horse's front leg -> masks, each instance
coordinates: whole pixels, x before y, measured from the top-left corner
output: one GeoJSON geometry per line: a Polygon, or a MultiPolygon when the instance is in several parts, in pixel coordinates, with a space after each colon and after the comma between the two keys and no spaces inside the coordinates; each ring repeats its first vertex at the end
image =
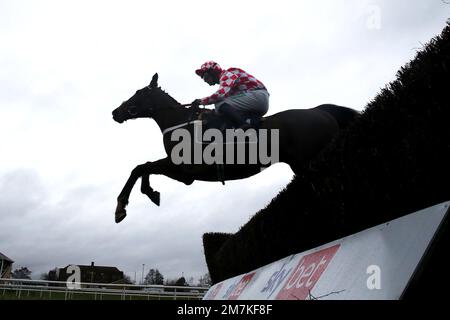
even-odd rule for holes
{"type": "Polygon", "coordinates": [[[122,190],[117,199],[117,205],[115,213],[115,222],[120,223],[126,216],[126,207],[128,204],[130,194],[138,178],[142,175],[141,170],[142,172],[142,165],[132,170],[131,174],[122,190]]]}
{"type": "Polygon", "coordinates": [[[148,172],[142,176],[141,183],[141,192],[149,197],[150,200],[158,206],[160,205],[160,193],[154,190],[150,185],[150,174],[163,174],[171,178],[181,182],[187,185],[191,185],[195,179],[190,175],[184,171],[182,166],[178,166],[174,165],[166,159],[164,159],[159,162],[157,166],[153,165],[152,170],[148,170],[148,172]]]}
{"type": "Polygon", "coordinates": [[[158,207],[160,204],[160,193],[157,191],[153,190],[150,185],[150,174],[145,174],[142,176],[141,183],[141,192],[149,197],[151,201],[157,205],[158,207]]]}
{"type": "Polygon", "coordinates": [[[187,184],[191,184],[193,181],[192,177],[186,175],[180,167],[173,165],[169,159],[165,158],[154,162],[150,162],[137,166],[132,172],[122,191],[119,195],[117,199],[118,202],[115,214],[116,222],[117,223],[121,222],[126,216],[126,207],[128,203],[130,194],[137,180],[142,176],[141,192],[147,195],[153,202],[159,206],[160,202],[160,196],[159,192],[155,191],[150,187],[149,178],[150,174],[162,174],[187,184]]]}
{"type": "MultiPolygon", "coordinates": [[[[149,175],[155,171],[160,165],[160,163],[165,163],[165,159],[154,162],[148,162],[144,164],[140,165],[133,169],[125,185],[122,190],[117,199],[117,205],[115,213],[115,219],[116,223],[120,223],[126,216],[126,207],[128,204],[130,195],[133,188],[138,179],[142,177],[148,182],[149,175]]],[[[155,193],[152,189],[150,194],[149,191],[148,195],[153,197],[152,201],[153,201],[159,205],[159,193],[155,193]]],[[[149,185],[147,187],[151,189],[149,185]]]]}

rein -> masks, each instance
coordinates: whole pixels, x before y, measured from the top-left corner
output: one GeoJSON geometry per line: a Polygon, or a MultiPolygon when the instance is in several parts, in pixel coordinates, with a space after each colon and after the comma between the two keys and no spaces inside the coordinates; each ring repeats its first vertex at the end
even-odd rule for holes
{"type": "Polygon", "coordinates": [[[162,132],[163,136],[168,133],[180,128],[184,127],[188,125],[198,123],[202,123],[202,121],[200,120],[193,120],[195,121],[191,121],[180,124],[166,129],[162,132]]]}
{"type": "MultiPolygon", "coordinates": [[[[192,120],[198,109],[194,109],[191,114],[187,122],[182,123],[165,129],[162,133],[163,137],[168,133],[172,132],[177,129],[193,124],[200,123],[200,124],[204,121],[200,120],[192,120]]],[[[219,181],[224,185],[225,185],[225,178],[224,165],[222,164],[216,164],[217,176],[219,181]]],[[[180,104],[181,107],[192,107],[192,103],[188,104],[180,104]]],[[[153,90],[151,89],[150,85],[146,87],[150,90],[153,90]]]]}
{"type": "MultiPolygon", "coordinates": [[[[196,120],[192,121],[192,119],[195,113],[195,110],[193,110],[193,111],[187,122],[171,127],[166,129],[162,132],[163,136],[168,133],[173,131],[177,129],[191,124],[195,124],[197,122],[201,122],[201,120],[196,120]]],[[[192,103],[188,104],[180,104],[181,107],[191,107],[192,105],[192,103]]],[[[151,85],[149,85],[145,87],[151,91],[152,89],[151,85]]]]}

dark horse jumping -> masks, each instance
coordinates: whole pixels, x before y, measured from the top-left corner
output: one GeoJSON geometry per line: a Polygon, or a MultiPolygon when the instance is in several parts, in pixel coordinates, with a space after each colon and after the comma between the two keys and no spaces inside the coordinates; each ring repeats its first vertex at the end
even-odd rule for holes
{"type": "MultiPolygon", "coordinates": [[[[132,172],[122,191],[117,198],[118,202],[115,214],[116,223],[121,222],[126,216],[126,209],[131,191],[138,179],[141,178],[141,192],[149,197],[156,205],[160,205],[160,193],[151,189],[149,179],[151,174],[161,174],[189,185],[196,180],[205,181],[222,181],[243,179],[260,173],[264,166],[260,164],[226,164],[222,165],[212,164],[185,164],[174,164],[170,156],[177,143],[172,140],[169,132],[175,128],[182,127],[191,132],[194,130],[193,122],[199,114],[208,114],[208,112],[184,107],[161,89],[158,85],[158,75],[155,74],[149,86],[139,90],[128,100],[122,103],[120,107],[113,111],[113,119],[121,124],[129,119],[142,118],[153,118],[159,126],[163,134],[164,147],[168,157],[154,162],[150,162],[137,166],[132,172]]],[[[288,163],[296,174],[303,163],[311,159],[321,151],[337,134],[345,126],[360,113],[352,109],[333,105],[323,105],[313,109],[305,110],[288,110],[262,119],[258,126],[259,129],[265,129],[269,130],[278,129],[279,135],[279,162],[288,163]]],[[[214,112],[209,112],[210,117],[214,117],[214,112]]]]}

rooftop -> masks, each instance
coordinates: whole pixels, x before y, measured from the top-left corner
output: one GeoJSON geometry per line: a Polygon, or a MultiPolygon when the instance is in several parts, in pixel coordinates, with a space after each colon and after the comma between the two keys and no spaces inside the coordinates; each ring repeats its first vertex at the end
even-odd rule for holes
{"type": "Polygon", "coordinates": [[[14,261],[6,256],[0,252],[0,260],[1,260],[7,261],[13,263],[14,261]]]}

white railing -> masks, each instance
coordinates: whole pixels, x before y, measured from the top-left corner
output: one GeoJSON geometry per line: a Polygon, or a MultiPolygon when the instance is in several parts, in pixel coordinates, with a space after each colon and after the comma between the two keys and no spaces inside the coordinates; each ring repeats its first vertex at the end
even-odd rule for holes
{"type": "Polygon", "coordinates": [[[209,287],[172,286],[154,285],[113,284],[95,283],[70,283],[58,281],[36,280],[10,279],[0,278],[0,297],[13,293],[15,299],[29,298],[32,293],[34,298],[62,299],[66,300],[77,299],[89,300],[91,299],[98,300],[118,298],[122,300],[143,299],[166,299],[197,300],[202,299],[204,295],[209,289],[209,287]]]}

